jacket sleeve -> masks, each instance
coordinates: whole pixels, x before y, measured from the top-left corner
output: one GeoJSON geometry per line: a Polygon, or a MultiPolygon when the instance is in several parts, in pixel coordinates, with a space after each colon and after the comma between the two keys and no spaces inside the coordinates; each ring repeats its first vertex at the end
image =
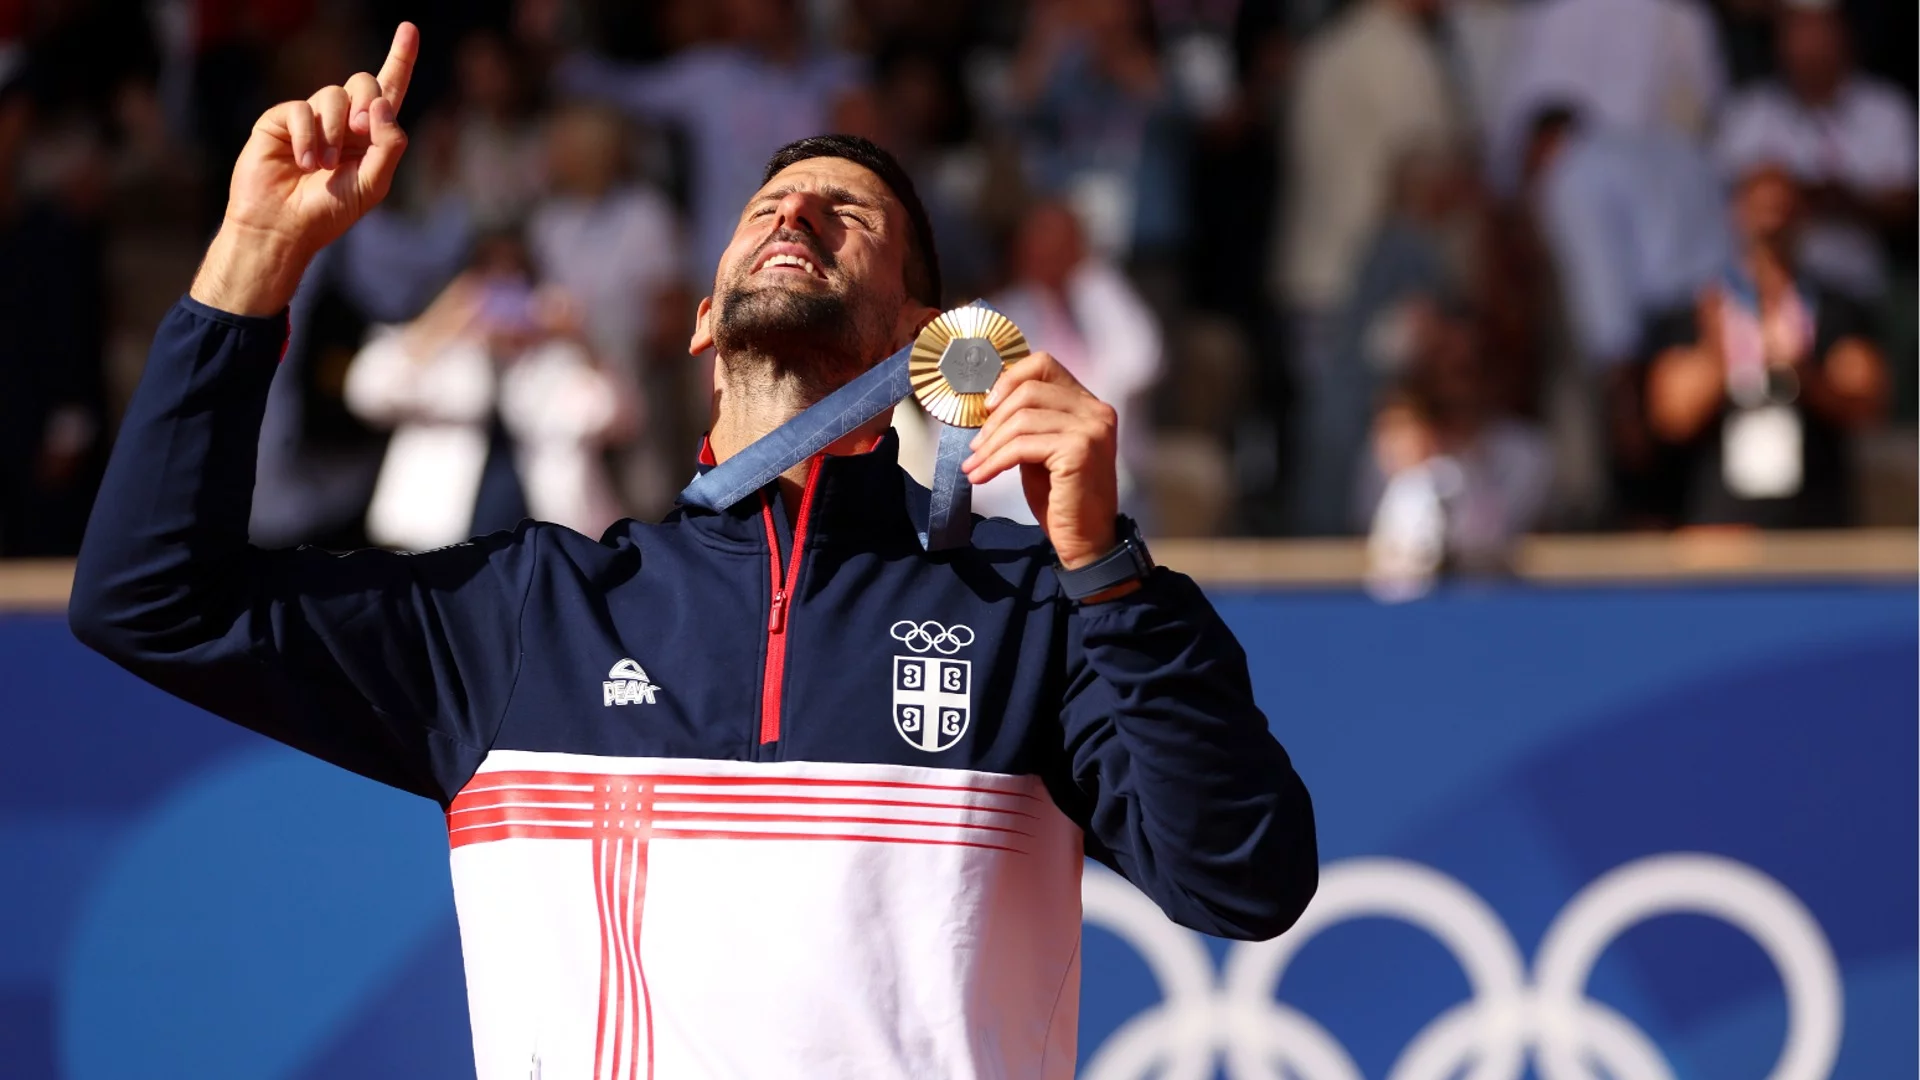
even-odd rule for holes
{"type": "Polygon", "coordinates": [[[245,319],[184,299],[164,318],[111,457],[78,560],[68,614],[79,640],[155,686],[252,730],[378,781],[445,802],[468,780],[496,733],[518,673],[520,624],[540,533],[531,527],[416,556],[369,550],[338,557],[312,548],[267,552],[246,542],[257,446],[267,391],[287,333],[285,317],[245,319]]]}
{"type": "Polygon", "coordinates": [[[1176,922],[1202,932],[1235,939],[1269,939],[1294,924],[1317,887],[1318,856],[1310,797],[1253,698],[1246,657],[1233,635],[1191,579],[1162,568],[1154,571],[1140,590],[1117,601],[1073,608],[1067,618],[1067,679],[1062,714],[1069,775],[1055,779],[1055,795],[1086,832],[1088,854],[1113,868],[1146,893],[1176,922]]]}

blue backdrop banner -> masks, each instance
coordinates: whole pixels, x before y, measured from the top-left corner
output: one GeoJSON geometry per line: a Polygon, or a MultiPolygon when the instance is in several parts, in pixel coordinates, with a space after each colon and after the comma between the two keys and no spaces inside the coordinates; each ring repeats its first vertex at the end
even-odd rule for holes
{"type": "MultiPolygon", "coordinates": [[[[1301,925],[1272,944],[1227,944],[1180,930],[1112,874],[1089,867],[1080,1060],[1086,1078],[1474,1079],[1915,1077],[1918,920],[1916,592],[1910,586],[1457,590],[1393,608],[1344,592],[1218,594],[1216,601],[1247,647],[1260,700],[1315,796],[1324,866],[1321,892],[1301,925]]],[[[76,645],[57,616],[0,615],[0,1076],[24,1080],[454,1078],[473,1076],[443,820],[433,806],[300,757],[151,690],[76,645]]]]}

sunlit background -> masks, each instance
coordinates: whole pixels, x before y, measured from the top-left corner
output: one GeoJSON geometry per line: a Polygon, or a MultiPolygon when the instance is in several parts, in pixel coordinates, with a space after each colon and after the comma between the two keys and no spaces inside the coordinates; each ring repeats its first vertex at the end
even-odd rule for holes
{"type": "MultiPolygon", "coordinates": [[[[301,287],[262,438],[251,530],[256,544],[429,548],[532,515],[596,534],[618,518],[666,513],[708,419],[711,369],[685,346],[720,250],[773,148],[823,130],[867,135],[905,163],[933,220],[949,304],[985,296],[1122,414],[1123,497],[1165,561],[1203,580],[1248,648],[1261,701],[1317,798],[1329,889],[1279,952],[1211,943],[1140,916],[1106,878],[1090,877],[1081,1058],[1087,1076],[1445,1077],[1477,1060],[1495,1077],[1904,1078],[1916,1061],[1916,284],[1916,6],[1909,0],[565,0],[321,3],[316,0],[0,0],[0,838],[0,1077],[470,1077],[458,944],[435,810],[282,751],[142,686],[73,643],[58,611],[99,475],[158,318],[184,290],[223,206],[227,171],[261,110],[377,64],[397,20],[420,24],[424,51],[402,118],[413,140],[390,200],[319,257],[301,287]],[[580,465],[565,488],[514,468],[534,446],[580,465]],[[570,389],[507,374],[564,370],[570,389]]],[[[905,406],[896,418],[910,470],[930,458],[925,422],[905,406]]],[[[1025,516],[1017,483],[977,492],[979,512],[1025,516]]]]}

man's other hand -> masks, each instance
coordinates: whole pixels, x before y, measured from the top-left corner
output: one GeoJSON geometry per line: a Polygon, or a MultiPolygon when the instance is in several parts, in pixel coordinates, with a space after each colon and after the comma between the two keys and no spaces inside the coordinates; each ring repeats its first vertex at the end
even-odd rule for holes
{"type": "Polygon", "coordinates": [[[418,55],[419,35],[414,24],[402,22],[396,30],[390,51],[378,75],[359,72],[342,84],[322,88],[306,100],[281,103],[260,116],[234,168],[225,217],[190,290],[193,298],[214,308],[241,315],[269,315],[286,308],[312,256],[343,233],[386,195],[407,140],[396,122],[418,55]]]}
{"type": "Polygon", "coordinates": [[[961,465],[971,483],[981,484],[1018,465],[1027,503],[1047,534],[1062,565],[1076,569],[1107,553],[1115,545],[1118,508],[1117,459],[1117,415],[1114,409],[1091,394],[1049,354],[1036,352],[1003,371],[988,397],[989,416],[971,444],[972,455],[961,465]]]}

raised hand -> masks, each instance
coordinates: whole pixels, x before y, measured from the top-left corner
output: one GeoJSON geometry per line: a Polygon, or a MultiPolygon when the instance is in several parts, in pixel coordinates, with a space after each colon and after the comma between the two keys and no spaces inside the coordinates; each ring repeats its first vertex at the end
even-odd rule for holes
{"type": "Polygon", "coordinates": [[[971,483],[980,484],[1018,466],[1028,504],[1045,530],[1061,563],[1071,569],[1093,561],[1115,546],[1118,509],[1117,461],[1117,415],[1114,409],[1091,394],[1049,354],[1036,352],[1005,370],[988,396],[989,416],[971,444],[972,455],[961,464],[971,483]]]}
{"type": "Polygon", "coordinates": [[[342,84],[323,88],[305,100],[279,103],[260,117],[234,168],[224,220],[195,281],[192,297],[210,306],[238,314],[267,315],[285,308],[309,260],[386,196],[407,141],[396,119],[410,82],[419,45],[418,28],[403,21],[396,30],[391,49],[377,77],[361,71],[342,84]]]}

